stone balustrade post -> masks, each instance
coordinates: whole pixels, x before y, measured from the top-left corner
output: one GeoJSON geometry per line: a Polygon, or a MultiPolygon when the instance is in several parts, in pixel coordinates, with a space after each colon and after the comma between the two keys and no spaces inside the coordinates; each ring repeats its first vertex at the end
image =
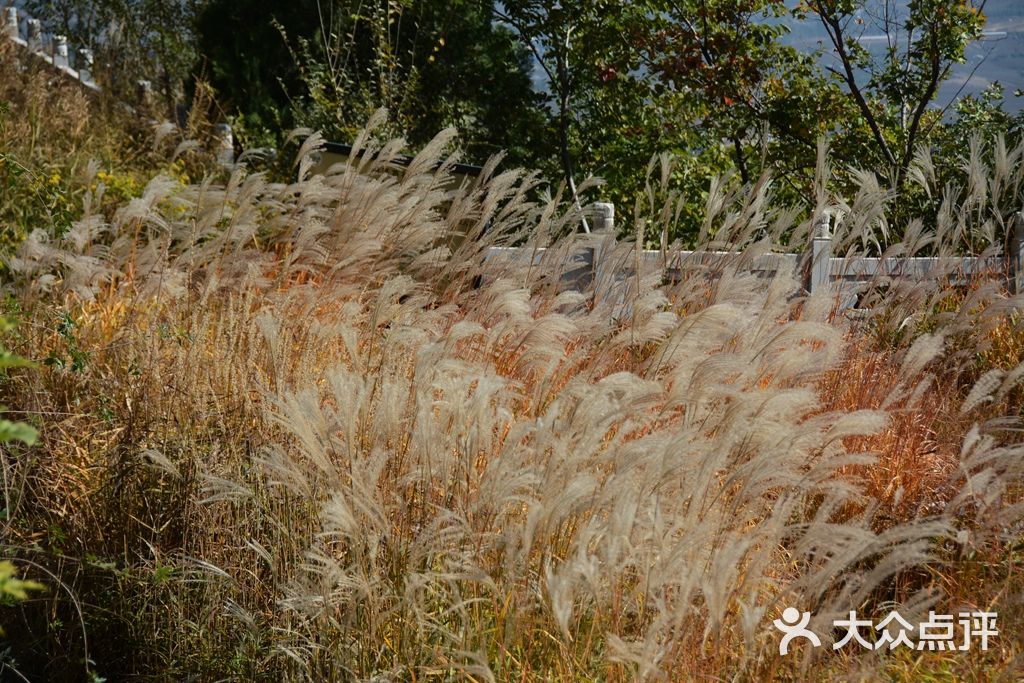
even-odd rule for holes
{"type": "Polygon", "coordinates": [[[78,72],[80,81],[85,82],[89,82],[93,80],[93,72],[94,58],[93,51],[88,48],[79,48],[77,55],[76,65],[78,72]]]}
{"type": "Polygon", "coordinates": [[[52,47],[53,51],[52,58],[54,66],[66,68],[70,66],[69,61],[68,40],[66,36],[62,35],[55,35],[53,38],[52,47]]]}
{"type": "Polygon", "coordinates": [[[143,79],[136,82],[136,94],[138,102],[140,105],[145,107],[150,105],[152,100],[152,83],[148,80],[143,79]]]}
{"type": "Polygon", "coordinates": [[[26,42],[29,48],[39,52],[42,48],[42,28],[41,23],[38,19],[30,18],[26,22],[26,42]]]}
{"type": "Polygon", "coordinates": [[[218,164],[224,167],[231,167],[234,163],[234,146],[233,133],[230,125],[224,123],[215,125],[215,134],[216,148],[215,152],[218,164]]]}
{"type": "Polygon", "coordinates": [[[590,206],[593,231],[586,238],[589,243],[587,248],[590,254],[593,281],[601,281],[604,276],[607,265],[607,256],[614,248],[616,235],[614,219],[615,215],[614,204],[602,202],[595,202],[590,206]]]}
{"type": "Polygon", "coordinates": [[[18,11],[16,7],[7,7],[5,11],[4,28],[4,33],[10,37],[15,38],[19,37],[20,32],[19,25],[18,11]]]}
{"type": "Polygon", "coordinates": [[[614,226],[615,208],[613,204],[604,202],[596,202],[592,204],[593,219],[593,232],[610,232],[614,230],[614,226]]]}
{"type": "Polygon", "coordinates": [[[832,240],[830,215],[826,211],[816,219],[812,241],[811,256],[811,264],[807,289],[811,294],[828,288],[831,283],[831,272],[832,240]]]}
{"type": "Polygon", "coordinates": [[[1011,291],[1015,294],[1024,294],[1024,212],[1016,212],[1011,227],[1009,262],[1009,276],[1011,291]]]}

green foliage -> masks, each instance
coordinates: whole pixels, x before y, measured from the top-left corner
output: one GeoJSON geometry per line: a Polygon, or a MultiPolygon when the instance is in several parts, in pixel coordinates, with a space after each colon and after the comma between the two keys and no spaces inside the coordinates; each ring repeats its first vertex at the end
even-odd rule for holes
{"type": "Polygon", "coordinates": [[[509,20],[525,41],[542,45],[536,55],[549,79],[551,95],[562,98],[553,115],[571,132],[564,140],[562,171],[567,180],[574,165],[579,175],[598,174],[610,181],[603,193],[628,212],[642,192],[643,169],[651,152],[669,151],[681,159],[669,183],[685,202],[676,238],[695,235],[707,190],[713,179],[735,167],[738,182],[752,185],[766,172],[776,179],[776,193],[783,201],[805,209],[813,196],[818,140],[828,138],[834,169],[828,191],[846,195],[860,183],[854,169],[871,171],[895,194],[888,210],[896,238],[912,215],[932,223],[936,206],[906,181],[921,148],[938,150],[933,159],[939,176],[966,186],[962,168],[973,136],[1015,135],[1021,124],[1001,110],[1001,92],[994,88],[979,98],[959,99],[953,117],[933,105],[940,86],[948,79],[954,65],[964,60],[966,47],[980,36],[985,21],[977,3],[963,0],[911,0],[901,12],[889,13],[869,26],[863,17],[876,17],[863,0],[801,2],[791,8],[778,0],[714,0],[646,1],[611,7],[602,2],[574,3],[570,11],[554,1],[504,2],[509,20]],[[786,19],[819,23],[828,39],[828,61],[785,44],[786,19]],[[862,31],[887,35],[890,47],[880,52],[867,50],[858,38],[862,31]]]}
{"type": "MultiPolygon", "coordinates": [[[[32,227],[51,226],[54,232],[60,234],[68,229],[77,212],[68,190],[68,180],[59,163],[52,161],[42,161],[35,153],[35,140],[21,138],[17,118],[27,115],[42,116],[41,106],[37,109],[38,102],[29,102],[28,112],[15,106],[23,103],[0,98],[0,141],[9,143],[0,148],[0,251],[9,249],[21,241],[32,227]]],[[[36,126],[31,126],[38,136],[41,132],[36,126]]]]}
{"type": "Polygon", "coordinates": [[[5,443],[15,441],[21,441],[28,445],[34,445],[38,435],[36,430],[31,426],[23,422],[13,422],[5,419],[0,421],[0,443],[5,443]]]}
{"type": "Polygon", "coordinates": [[[299,0],[282,4],[273,0],[212,0],[197,14],[196,27],[197,49],[203,57],[198,69],[216,91],[221,104],[233,118],[233,126],[244,146],[275,145],[296,121],[291,106],[292,98],[300,93],[302,83],[300,68],[293,58],[293,50],[281,32],[282,27],[288,35],[318,41],[318,25],[316,0],[299,0]]]}
{"type": "MultiPolygon", "coordinates": [[[[780,42],[788,30],[778,21],[786,8],[775,0],[744,2],[721,0],[713,2],[652,2],[652,11],[637,17],[630,30],[642,68],[633,72],[632,79],[645,90],[640,105],[658,112],[656,148],[674,152],[683,171],[671,183],[686,198],[679,237],[696,234],[707,191],[714,179],[735,168],[740,183],[751,184],[767,171],[780,180],[780,197],[792,203],[806,196],[813,179],[817,139],[835,129],[825,112],[843,112],[846,100],[824,86],[814,58],[780,42]]],[[[638,154],[620,174],[636,176],[644,157],[638,154]]],[[[625,137],[633,137],[636,131],[626,130],[625,137]]]]}
{"type": "Polygon", "coordinates": [[[806,0],[797,4],[793,16],[820,22],[830,42],[831,50],[838,62],[831,87],[839,88],[856,103],[856,113],[839,119],[842,141],[833,148],[841,150],[842,161],[873,170],[897,190],[902,189],[915,154],[921,145],[926,145],[942,127],[942,112],[931,107],[942,83],[948,79],[954,65],[964,61],[966,46],[980,37],[985,21],[978,2],[964,0],[909,0],[902,13],[896,10],[878,15],[868,10],[868,0],[806,0]],[[885,36],[887,47],[881,54],[872,54],[858,38],[862,30],[876,31],[885,36]]]}
{"type": "MultiPolygon", "coordinates": [[[[42,584],[31,580],[19,579],[15,565],[6,559],[0,562],[0,605],[9,605],[28,599],[29,591],[39,591],[45,588],[42,584]]],[[[0,419],[0,445],[18,441],[30,446],[36,442],[38,435],[33,427],[25,423],[0,419]]],[[[31,367],[31,362],[12,353],[0,346],[0,374],[9,369],[31,367]]],[[[0,332],[8,332],[15,326],[7,317],[0,317],[0,332]]],[[[0,628],[0,635],[4,634],[2,628],[0,628]]]]}
{"type": "MultiPolygon", "coordinates": [[[[934,106],[940,88],[980,34],[986,19],[977,0],[909,0],[880,15],[864,0],[642,0],[637,2],[530,0],[495,2],[420,0],[300,0],[288,4],[264,0],[125,0],[34,2],[29,7],[80,42],[92,42],[114,18],[119,28],[112,35],[124,62],[110,71],[116,89],[130,82],[129,74],[147,74],[171,102],[190,63],[194,74],[209,79],[242,147],[279,146],[291,127],[308,126],[339,142],[351,140],[373,111],[386,106],[391,116],[382,136],[403,136],[414,151],[445,126],[458,128],[468,161],[481,163],[492,154],[506,149],[509,164],[537,167],[555,184],[564,181],[574,199],[578,182],[591,175],[601,176],[607,184],[584,198],[612,200],[624,217],[643,204],[645,168],[652,153],[670,152],[678,158],[666,183],[684,202],[674,237],[693,239],[710,185],[735,167],[735,182],[752,185],[770,173],[781,201],[805,208],[814,188],[818,140],[826,137],[835,163],[829,191],[845,194],[859,182],[851,169],[866,169],[893,191],[888,221],[898,233],[911,215],[928,220],[935,203],[908,180],[921,149],[932,150],[938,176],[962,182],[961,159],[970,153],[970,136],[1014,135],[1020,124],[1002,110],[999,89],[961,99],[946,111],[934,106]],[[827,58],[786,44],[787,27],[794,19],[821,26],[827,58]],[[888,36],[886,49],[869,49],[859,38],[865,32],[888,36]]],[[[56,223],[67,223],[61,192],[50,192],[45,182],[33,189],[56,223]]]]}
{"type": "Polygon", "coordinates": [[[0,153],[0,203],[7,214],[3,232],[0,236],[0,243],[9,248],[24,239],[28,226],[45,221],[52,225],[54,233],[61,234],[68,229],[77,212],[66,189],[66,182],[59,169],[50,170],[33,168],[31,162],[23,163],[14,152],[0,153]]]}
{"type": "Polygon", "coordinates": [[[52,72],[39,62],[20,63],[18,49],[9,41],[0,41],[0,256],[6,257],[30,232],[38,230],[52,237],[62,237],[82,215],[87,198],[93,213],[109,218],[115,208],[141,191],[140,177],[147,176],[165,163],[164,149],[153,149],[151,126],[118,106],[105,111],[105,102],[89,97],[81,87],[68,79],[52,79],[52,72]]]}
{"type": "Polygon", "coordinates": [[[263,0],[213,0],[200,15],[198,24],[199,46],[206,59],[205,69],[227,108],[245,145],[279,144],[292,125],[303,125],[319,130],[329,139],[350,141],[376,108],[385,107],[391,112],[387,134],[404,136],[415,149],[425,144],[441,129],[453,125],[461,131],[469,158],[481,163],[493,154],[506,149],[516,163],[541,163],[546,149],[541,96],[532,91],[527,56],[509,31],[493,24],[487,4],[468,1],[358,2],[306,0],[285,5],[263,0]]]}
{"type": "MultiPolygon", "coordinates": [[[[692,137],[679,139],[682,146],[692,148],[713,140],[726,147],[744,182],[749,182],[766,166],[784,157],[791,163],[795,157],[804,168],[814,165],[816,140],[829,131],[827,119],[820,114],[841,104],[822,87],[821,78],[811,57],[779,42],[787,31],[781,23],[774,22],[786,9],[776,0],[737,3],[732,0],[713,2],[666,3],[644,29],[643,55],[655,82],[654,88],[662,104],[682,120],[695,120],[695,126],[685,129],[692,137]],[[770,147],[770,158],[757,159],[766,152],[770,147]]],[[[792,171],[792,166],[778,169],[783,175],[792,171]]]]}
{"type": "MultiPolygon", "coordinates": [[[[0,444],[18,441],[30,446],[35,443],[38,435],[36,430],[31,426],[22,422],[16,422],[0,419],[0,444]]],[[[9,351],[0,343],[0,377],[4,376],[9,369],[20,368],[32,368],[36,365],[28,360],[9,351]]],[[[15,327],[14,321],[5,316],[0,316],[0,334],[10,333],[15,327]]]]}
{"type": "Polygon", "coordinates": [[[603,198],[614,202],[627,217],[643,201],[645,169],[653,151],[675,154],[674,172],[664,181],[683,201],[675,237],[694,237],[712,180],[736,168],[739,182],[752,183],[766,170],[780,176],[792,199],[806,197],[815,164],[817,139],[834,128],[821,112],[843,110],[846,101],[839,92],[820,87],[824,79],[813,58],[779,42],[786,30],[777,20],[786,8],[775,0],[695,2],[640,2],[623,4],[599,1],[576,3],[565,9],[556,1],[505,2],[496,16],[515,28],[525,44],[540,46],[533,54],[548,82],[550,110],[561,153],[560,175],[571,184],[571,175],[598,175],[609,182],[600,192],[603,198]]]}
{"type": "Polygon", "coordinates": [[[63,342],[63,352],[53,352],[44,361],[45,365],[54,367],[59,370],[67,369],[73,372],[83,372],[89,360],[89,353],[84,351],[80,347],[76,332],[76,325],[72,316],[68,312],[63,312],[56,327],[56,331],[63,342]]]}
{"type": "Polygon", "coordinates": [[[17,570],[12,562],[5,560],[0,562],[0,604],[8,604],[28,599],[28,591],[38,591],[46,588],[41,584],[31,580],[17,579],[17,570]]]}

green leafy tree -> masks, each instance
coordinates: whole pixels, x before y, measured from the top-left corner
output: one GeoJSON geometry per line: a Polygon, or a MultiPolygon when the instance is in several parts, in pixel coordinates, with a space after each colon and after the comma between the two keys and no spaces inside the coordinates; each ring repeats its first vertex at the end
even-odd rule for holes
{"type": "Polygon", "coordinates": [[[846,92],[856,105],[858,117],[846,126],[848,135],[843,148],[860,163],[877,170],[897,189],[902,189],[917,148],[927,143],[942,124],[942,111],[932,106],[942,83],[948,79],[954,65],[964,61],[967,46],[980,37],[984,25],[983,0],[908,0],[904,12],[898,12],[887,3],[881,13],[869,11],[868,0],[804,0],[795,9],[796,17],[817,19],[824,29],[839,66],[829,68],[839,78],[846,92]],[[868,32],[882,32],[886,48],[876,55],[867,49],[860,38],[868,32]],[[867,149],[859,140],[872,141],[867,149]]]}
{"type": "Polygon", "coordinates": [[[200,56],[197,72],[215,89],[220,105],[237,120],[236,134],[240,134],[244,145],[276,144],[295,124],[292,100],[302,92],[302,72],[294,57],[294,47],[288,44],[287,37],[300,38],[312,42],[311,52],[323,51],[316,0],[297,0],[283,4],[272,0],[212,0],[205,5],[196,20],[196,48],[200,56]]]}
{"type": "MultiPolygon", "coordinates": [[[[662,151],[673,152],[679,160],[669,181],[684,198],[680,235],[696,230],[705,192],[712,178],[736,168],[736,182],[750,184],[769,171],[784,201],[800,205],[811,195],[819,139],[827,137],[836,168],[836,191],[851,189],[855,178],[847,169],[860,168],[875,171],[884,184],[898,192],[891,209],[896,217],[921,208],[914,189],[906,187],[907,173],[921,145],[939,145],[951,124],[935,104],[938,89],[964,55],[965,47],[980,36],[984,20],[980,4],[959,0],[910,0],[902,5],[887,3],[879,15],[870,0],[806,0],[793,7],[779,0],[652,0],[620,6],[595,1],[563,6],[549,0],[525,0],[505,3],[499,17],[514,26],[547,75],[552,117],[557,123],[562,174],[572,187],[571,178],[597,173],[611,181],[605,193],[629,209],[642,186],[648,155],[662,151]],[[787,45],[784,39],[793,20],[819,23],[825,33],[828,58],[787,45]],[[884,51],[869,51],[860,39],[868,32],[886,36],[884,51]]],[[[951,156],[941,162],[955,167],[959,161],[951,156]]]]}
{"type": "Polygon", "coordinates": [[[469,159],[480,162],[499,150],[508,150],[515,163],[536,163],[542,158],[544,118],[539,106],[540,96],[532,89],[528,56],[509,30],[491,22],[491,5],[474,1],[407,0],[403,2],[352,2],[348,0],[309,0],[283,5],[262,0],[214,0],[203,13],[199,21],[200,49],[205,57],[212,84],[223,95],[231,110],[250,128],[265,130],[265,140],[274,126],[283,134],[291,125],[304,125],[322,131],[329,139],[350,140],[377,108],[385,107],[391,112],[388,133],[405,136],[413,148],[430,140],[441,129],[450,125],[458,128],[469,159]]]}
{"type": "Polygon", "coordinates": [[[534,58],[537,66],[545,76],[549,110],[553,116],[561,174],[575,203],[580,203],[576,180],[576,145],[575,134],[580,125],[581,111],[588,106],[588,76],[594,60],[592,47],[601,29],[610,25],[609,18],[597,20],[601,2],[580,2],[565,8],[559,0],[511,0],[494,6],[495,16],[505,25],[511,27],[534,58]]]}
{"type": "Polygon", "coordinates": [[[844,97],[819,69],[815,57],[782,42],[789,28],[781,20],[789,13],[781,0],[679,0],[659,3],[637,28],[646,79],[651,79],[652,102],[675,122],[664,142],[684,161],[681,192],[688,198],[685,224],[692,232],[700,221],[704,192],[713,178],[735,167],[739,183],[751,184],[767,171],[782,182],[777,191],[792,203],[807,195],[812,184],[818,139],[833,132],[850,110],[844,97]]]}
{"type": "Polygon", "coordinates": [[[503,3],[496,17],[514,27],[546,76],[550,115],[559,145],[560,173],[572,190],[575,179],[595,173],[609,182],[600,192],[629,212],[646,194],[645,179],[651,154],[668,151],[676,156],[666,183],[681,196],[680,234],[696,233],[711,178],[737,168],[739,182],[751,183],[768,167],[791,183],[793,196],[804,196],[814,164],[818,137],[830,130],[829,118],[821,112],[842,109],[844,99],[838,90],[819,87],[824,79],[813,58],[779,42],[786,29],[777,19],[787,11],[779,0],[652,0],[622,4],[597,0],[567,5],[547,0],[522,0],[503,3]]]}

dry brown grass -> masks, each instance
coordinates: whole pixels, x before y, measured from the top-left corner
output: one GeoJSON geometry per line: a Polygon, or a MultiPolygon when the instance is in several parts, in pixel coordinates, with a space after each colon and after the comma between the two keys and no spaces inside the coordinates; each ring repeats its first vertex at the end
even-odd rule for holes
{"type": "Polygon", "coordinates": [[[886,429],[875,435],[845,440],[850,450],[877,453],[877,459],[868,466],[854,466],[843,472],[863,482],[867,499],[882,504],[885,513],[892,521],[905,521],[940,511],[957,492],[950,485],[959,467],[959,441],[971,424],[959,414],[962,397],[953,392],[941,390],[941,381],[922,376],[915,381],[930,383],[915,395],[906,395],[907,379],[894,352],[870,348],[868,340],[853,339],[847,351],[847,358],[819,384],[826,410],[849,412],[860,410],[886,410],[889,421],[886,429]]]}
{"type": "MultiPolygon", "coordinates": [[[[579,294],[557,294],[558,263],[527,269],[484,264],[483,251],[491,244],[557,245],[575,216],[527,201],[530,177],[485,174],[479,185],[452,192],[432,166],[444,136],[404,175],[384,173],[380,161],[309,179],[305,145],[296,183],[275,184],[240,170],[224,185],[157,179],[109,220],[87,212],[65,238],[36,233],[12,260],[12,288],[23,308],[17,351],[60,361],[6,383],[4,401],[41,423],[42,447],[3,451],[6,548],[52,572],[50,594],[3,616],[19,664],[32,675],[55,678],[89,668],[109,677],[195,675],[204,680],[673,680],[915,676],[923,668],[993,666],[1011,676],[1022,625],[1014,613],[1021,448],[1000,422],[1016,385],[1008,374],[978,386],[984,412],[960,411],[972,388],[945,365],[964,356],[917,330],[882,349],[879,329],[845,323],[825,296],[793,300],[791,277],[763,283],[733,264],[717,275],[663,288],[658,280],[635,280],[626,311],[601,283],[579,294]],[[948,654],[925,661],[832,655],[828,648],[781,657],[771,620],[789,603],[814,611],[817,631],[853,608],[877,617],[894,602],[910,617],[969,597],[1004,614],[998,651],[948,654]],[[452,252],[454,232],[483,233],[452,252]]],[[[723,205],[715,240],[748,244],[777,218],[776,245],[800,237],[758,197],[737,195],[723,205]]],[[[992,303],[973,312],[1004,345],[1006,294],[993,286],[974,295],[992,303]]],[[[933,338],[957,339],[970,315],[939,317],[933,338]]]]}

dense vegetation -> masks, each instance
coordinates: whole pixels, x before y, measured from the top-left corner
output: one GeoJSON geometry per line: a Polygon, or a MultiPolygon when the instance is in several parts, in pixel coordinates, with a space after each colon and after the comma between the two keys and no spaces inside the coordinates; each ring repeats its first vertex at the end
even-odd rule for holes
{"type": "Polygon", "coordinates": [[[458,1],[244,0],[64,0],[58,3],[27,0],[26,5],[78,44],[97,44],[103,79],[112,91],[126,93],[140,76],[151,79],[169,117],[197,80],[211,83],[218,95],[208,114],[231,121],[243,148],[280,145],[290,129],[301,125],[322,132],[329,141],[349,142],[377,107],[389,109],[388,134],[403,137],[415,153],[445,127],[459,129],[463,159],[480,164],[499,151],[507,152],[506,167],[538,168],[548,180],[573,186],[593,174],[607,182],[588,197],[613,201],[626,216],[644,196],[644,171],[652,154],[666,152],[678,158],[667,190],[685,199],[674,237],[696,237],[711,180],[732,173],[741,185],[770,173],[783,200],[810,211],[819,137],[829,137],[836,171],[830,182],[847,195],[859,186],[853,168],[874,172],[881,186],[897,190],[889,209],[896,225],[934,217],[938,203],[907,180],[912,164],[922,149],[934,150],[933,167],[939,183],[968,184],[960,158],[970,155],[970,137],[1003,134],[1012,148],[1020,136],[1023,119],[1004,110],[1004,90],[997,82],[977,95],[939,100],[940,91],[987,26],[985,11],[1006,13],[1008,4],[978,0],[908,0],[894,3],[871,0],[669,0],[561,2],[557,0],[458,1]],[[787,38],[794,27],[802,37],[819,36],[819,46],[798,48],[787,38]]]}
{"type": "MultiPolygon", "coordinates": [[[[468,55],[515,64],[503,85],[480,84],[472,120],[481,125],[464,144],[444,111],[413,107],[417,85],[391,114],[371,113],[382,92],[367,82],[343,111],[326,103],[352,90],[313,68],[324,54],[336,54],[279,16],[279,35],[294,72],[281,71],[282,86],[311,88],[288,105],[278,92],[233,112],[243,132],[251,115],[253,144],[279,124],[314,121],[347,133],[373,153],[327,177],[309,173],[320,136],[278,142],[279,166],[220,168],[206,150],[219,106],[243,106],[213,85],[192,88],[197,98],[185,126],[153,124],[118,105],[112,70],[108,99],[86,96],[4,45],[0,48],[0,220],[6,245],[0,399],[0,676],[36,680],[1009,680],[1020,677],[1024,530],[1021,296],[1010,292],[999,268],[964,285],[946,278],[875,281],[863,297],[863,314],[836,312],[836,300],[799,294],[798,272],[766,281],[747,272],[745,263],[764,250],[803,251],[814,217],[835,215],[837,253],[1000,253],[1024,196],[1024,148],[995,102],[965,102],[956,122],[935,119],[906,165],[884,162],[884,148],[901,159],[907,141],[882,92],[869,93],[884,147],[849,113],[848,126],[809,132],[812,148],[772,135],[755,140],[756,112],[740,114],[695,83],[670,93],[695,123],[679,139],[721,140],[696,154],[648,158],[661,147],[641,130],[590,136],[604,105],[641,108],[620,113],[629,124],[654,128],[650,96],[609,97],[639,77],[629,63],[605,62],[580,108],[589,63],[551,43],[552,74],[572,67],[570,110],[539,105],[549,175],[563,172],[558,128],[568,123],[571,163],[596,168],[582,140],[631,140],[612,191],[639,198],[623,229],[638,232],[607,257],[633,263],[633,248],[646,240],[737,251],[719,267],[690,272],[677,283],[655,274],[628,278],[625,292],[600,278],[579,292],[559,292],[581,214],[565,194],[546,196],[544,175],[505,168],[496,158],[477,181],[454,190],[437,162],[457,151],[502,146],[500,107],[540,96],[521,82],[526,67],[514,41],[535,31],[539,42],[593,19],[603,38],[571,45],[620,46],[616,33],[669,60],[702,50],[666,35],[656,50],[628,31],[659,7],[584,4],[570,18],[555,9],[507,2],[505,29],[468,4],[453,22],[504,47],[468,55]],[[894,607],[921,621],[929,612],[997,611],[999,632],[985,652],[833,649],[830,623],[854,610],[877,621],[894,607]],[[786,657],[771,622],[790,604],[812,612],[822,648],[796,644],[786,657]],[[483,259],[490,245],[549,246],[548,258],[537,268],[483,259]],[[411,167],[397,171],[383,160],[402,149],[419,150],[411,167]],[[803,180],[777,166],[789,148],[803,180]],[[965,136],[967,120],[991,135],[965,136]],[[486,89],[508,87],[509,103],[486,89]]],[[[731,51],[757,48],[779,70],[811,65],[769,39],[779,29],[740,22],[712,42],[731,51]]],[[[422,12],[415,24],[448,27],[431,13],[442,5],[389,3],[362,59],[380,60],[391,12],[422,12]]],[[[775,3],[708,3],[721,27],[775,3]]],[[[977,29],[965,3],[954,4],[966,35],[977,29]]],[[[803,11],[849,11],[850,3],[808,3],[803,11]]],[[[458,77],[417,67],[416,83],[458,77]]],[[[170,32],[201,47],[202,32],[170,32]]],[[[704,85],[729,83],[729,68],[704,85]]]]}

